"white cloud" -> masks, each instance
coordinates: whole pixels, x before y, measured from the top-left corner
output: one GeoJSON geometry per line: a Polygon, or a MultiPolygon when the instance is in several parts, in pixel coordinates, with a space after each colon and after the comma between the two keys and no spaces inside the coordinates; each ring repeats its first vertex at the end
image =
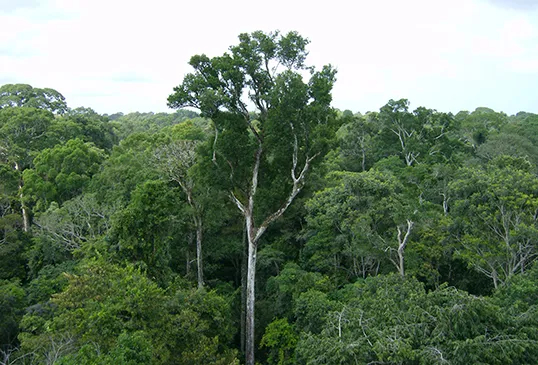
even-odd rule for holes
{"type": "Polygon", "coordinates": [[[501,7],[512,9],[521,10],[530,10],[538,8],[538,3],[534,0],[489,0],[491,3],[501,7]]]}
{"type": "Polygon", "coordinates": [[[513,112],[523,109],[538,111],[523,95],[534,91],[516,88],[513,81],[521,74],[538,78],[537,13],[508,10],[480,0],[456,0],[449,3],[425,0],[333,1],[329,4],[302,1],[276,0],[264,4],[245,0],[184,2],[159,0],[150,1],[100,0],[89,1],[49,0],[27,7],[0,13],[0,70],[8,70],[10,79],[40,87],[52,87],[63,93],[71,106],[89,106],[100,112],[166,110],[166,98],[189,70],[187,63],[192,54],[219,55],[235,42],[238,33],[256,30],[297,30],[311,40],[309,61],[319,66],[330,62],[340,70],[334,93],[334,105],[340,108],[365,111],[378,109],[390,98],[407,97],[416,106],[422,105],[452,111],[484,105],[513,112]],[[521,93],[523,103],[518,105],[514,93],[521,93]]]}
{"type": "Polygon", "coordinates": [[[11,0],[0,0],[0,13],[11,13],[21,9],[31,8],[36,6],[39,4],[39,0],[19,0],[15,1],[11,0]]]}

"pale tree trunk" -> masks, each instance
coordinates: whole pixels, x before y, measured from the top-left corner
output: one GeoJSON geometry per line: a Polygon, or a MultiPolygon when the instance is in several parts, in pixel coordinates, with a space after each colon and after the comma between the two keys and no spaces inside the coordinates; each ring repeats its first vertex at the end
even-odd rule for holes
{"type": "MultiPolygon", "coordinates": [[[[397,227],[398,235],[397,237],[398,241],[398,247],[397,251],[398,259],[394,260],[393,258],[389,257],[390,261],[394,264],[398,271],[403,278],[405,275],[405,266],[404,257],[405,249],[408,243],[409,238],[412,230],[414,226],[414,222],[407,220],[407,226],[404,237],[402,238],[403,229],[399,226],[397,227]]],[[[391,249],[392,252],[395,249],[391,249]]]]}
{"type": "Polygon", "coordinates": [[[21,209],[23,220],[23,226],[24,232],[29,232],[30,223],[29,216],[27,209],[23,200],[22,186],[20,184],[19,186],[20,195],[21,205],[21,209]]]}
{"type": "MultiPolygon", "coordinates": [[[[254,218],[255,197],[258,184],[259,170],[263,149],[260,138],[258,148],[256,152],[254,165],[252,171],[252,177],[246,205],[238,199],[232,191],[230,194],[231,198],[245,218],[245,228],[247,239],[248,250],[247,255],[246,311],[245,315],[246,319],[245,350],[245,355],[246,365],[255,365],[255,285],[256,263],[257,246],[260,239],[270,224],[282,216],[302,189],[309,168],[312,161],[317,155],[310,157],[306,157],[303,167],[297,177],[298,153],[298,144],[296,135],[294,133],[294,148],[291,173],[293,184],[292,189],[283,205],[273,213],[268,215],[259,227],[255,225],[254,218]]],[[[292,133],[294,131],[292,124],[292,133]]],[[[254,129],[253,133],[257,135],[254,129]]]]}
{"type": "Polygon", "coordinates": [[[246,364],[250,365],[254,365],[255,361],[254,358],[255,342],[255,283],[256,265],[257,243],[253,241],[253,229],[250,217],[248,217],[246,226],[248,245],[247,272],[246,304],[246,328],[245,351],[246,364]]]}
{"type": "Polygon", "coordinates": [[[404,251],[407,244],[412,229],[414,225],[414,222],[407,220],[407,230],[403,239],[401,237],[402,232],[399,226],[398,229],[398,240],[399,246],[398,248],[399,266],[400,275],[403,277],[405,276],[404,261],[404,251]]]}
{"type": "Polygon", "coordinates": [[[196,240],[197,262],[197,274],[198,288],[202,288],[204,285],[203,271],[202,248],[203,231],[202,220],[199,216],[194,219],[196,226],[196,240]]]}
{"type": "Polygon", "coordinates": [[[264,230],[255,227],[253,214],[255,202],[255,196],[258,184],[259,168],[263,149],[260,141],[255,157],[255,161],[252,172],[252,179],[247,204],[246,206],[237,199],[232,191],[231,195],[239,210],[243,213],[245,220],[245,229],[247,241],[247,267],[246,290],[245,337],[245,360],[247,365],[255,365],[255,359],[254,355],[255,349],[255,281],[256,265],[257,243],[264,230]]]}
{"type": "Polygon", "coordinates": [[[448,209],[449,209],[448,203],[450,199],[446,193],[441,193],[441,195],[443,198],[443,210],[445,217],[448,213],[448,209]]]}
{"type": "Polygon", "coordinates": [[[244,356],[245,352],[246,326],[246,288],[247,278],[248,256],[248,246],[246,243],[246,231],[244,228],[242,242],[244,247],[243,252],[241,264],[241,319],[240,334],[241,352],[244,356]]]}
{"type": "Polygon", "coordinates": [[[403,249],[398,248],[399,266],[399,272],[402,277],[406,276],[405,275],[404,260],[404,253],[403,249]]]}

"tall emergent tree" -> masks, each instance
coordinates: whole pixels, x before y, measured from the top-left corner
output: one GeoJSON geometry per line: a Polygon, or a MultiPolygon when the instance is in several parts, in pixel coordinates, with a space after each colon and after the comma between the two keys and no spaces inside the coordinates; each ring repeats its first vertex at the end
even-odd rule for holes
{"type": "Polygon", "coordinates": [[[187,75],[167,101],[171,108],[193,107],[199,109],[204,117],[211,118],[214,124],[213,161],[216,166],[215,170],[233,202],[244,218],[248,248],[246,311],[246,364],[254,365],[254,316],[256,253],[260,239],[268,227],[284,213],[304,186],[307,174],[313,163],[320,160],[335,132],[334,113],[330,106],[332,88],[335,81],[336,71],[329,65],[316,72],[313,67],[305,66],[308,40],[293,31],[283,35],[278,32],[266,33],[258,31],[249,34],[240,34],[238,45],[230,47],[228,52],[219,57],[210,58],[205,55],[195,55],[189,60],[194,72],[187,75]],[[303,77],[309,74],[311,79],[304,81],[303,77]]]}

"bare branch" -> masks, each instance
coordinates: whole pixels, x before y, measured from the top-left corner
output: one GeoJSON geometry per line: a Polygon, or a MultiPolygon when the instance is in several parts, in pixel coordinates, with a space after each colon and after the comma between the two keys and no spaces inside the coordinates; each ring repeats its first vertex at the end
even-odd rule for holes
{"type": "Polygon", "coordinates": [[[242,213],[245,214],[245,208],[242,202],[237,198],[233,192],[230,192],[230,197],[231,199],[242,213]]]}
{"type": "Polygon", "coordinates": [[[300,192],[303,188],[305,179],[311,163],[319,154],[315,154],[315,155],[306,159],[305,164],[298,177],[293,179],[293,185],[292,190],[289,195],[284,204],[276,211],[268,216],[263,222],[260,226],[255,237],[255,241],[259,239],[270,224],[283,215],[283,214],[291,204],[295,198],[300,192]]]}

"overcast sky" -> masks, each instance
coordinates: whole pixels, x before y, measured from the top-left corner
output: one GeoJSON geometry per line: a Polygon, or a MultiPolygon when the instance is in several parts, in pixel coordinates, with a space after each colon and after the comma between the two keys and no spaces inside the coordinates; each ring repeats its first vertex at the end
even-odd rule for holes
{"type": "Polygon", "coordinates": [[[26,83],[36,87],[51,87],[65,96],[70,107],[87,106],[101,113],[142,111],[169,111],[165,100],[185,74],[191,71],[187,63],[191,55],[202,53],[212,56],[220,55],[235,43],[239,33],[257,30],[296,30],[311,41],[308,62],[318,67],[331,62],[338,70],[338,80],[333,93],[335,107],[360,112],[379,109],[390,99],[408,98],[412,108],[424,106],[442,111],[473,110],[480,105],[513,114],[521,110],[538,113],[538,0],[386,0],[325,1],[279,0],[261,1],[243,0],[177,1],[159,0],[0,0],[0,85],[8,83],[26,83]]]}

